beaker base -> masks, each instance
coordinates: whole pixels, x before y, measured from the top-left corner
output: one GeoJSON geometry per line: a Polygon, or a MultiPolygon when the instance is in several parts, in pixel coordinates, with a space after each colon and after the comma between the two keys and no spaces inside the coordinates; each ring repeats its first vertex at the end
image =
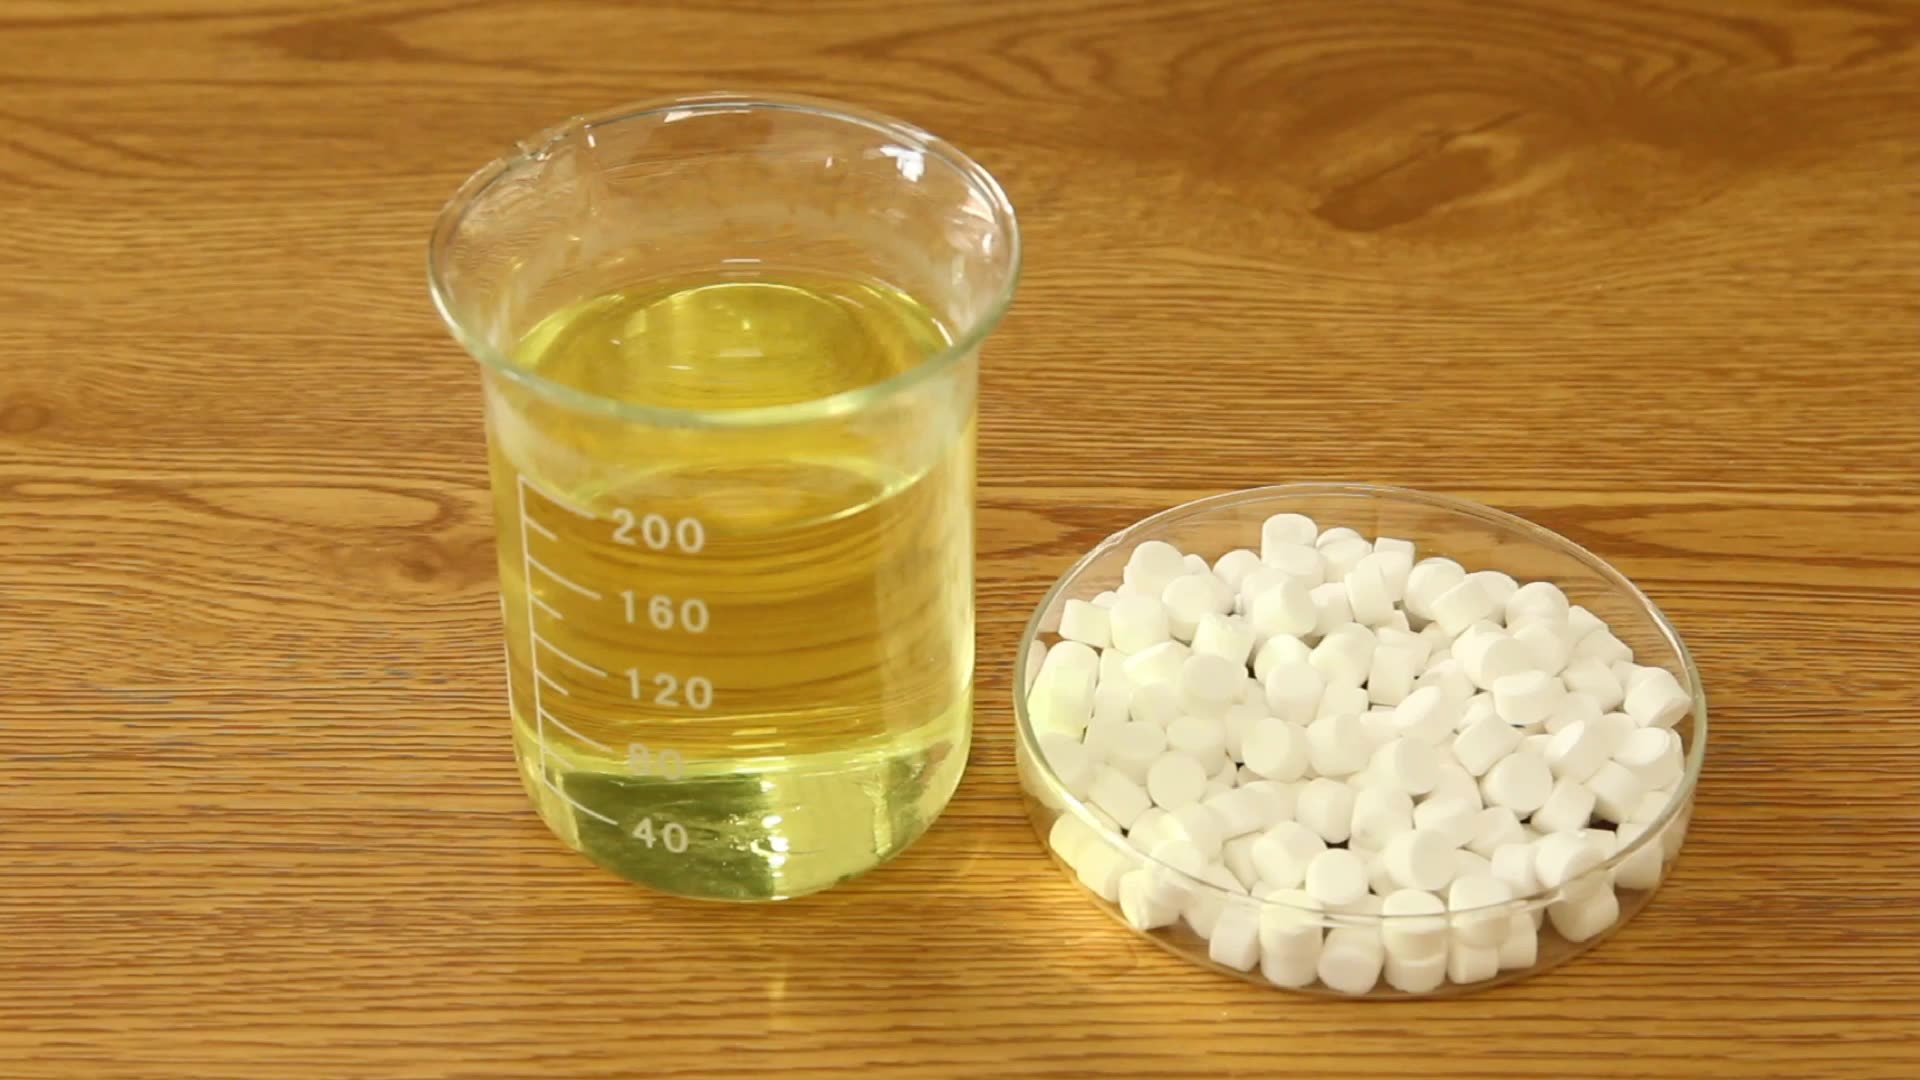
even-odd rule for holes
{"type": "Polygon", "coordinates": [[[578,766],[551,752],[543,756],[537,743],[516,724],[516,744],[524,783],[543,820],[563,842],[621,877],[652,889],[692,898],[749,901],[787,899],[823,890],[880,865],[917,840],[947,805],[966,766],[971,707],[968,699],[949,722],[922,728],[945,736],[861,753],[806,755],[742,763],[742,768],[667,778],[578,766]]]}

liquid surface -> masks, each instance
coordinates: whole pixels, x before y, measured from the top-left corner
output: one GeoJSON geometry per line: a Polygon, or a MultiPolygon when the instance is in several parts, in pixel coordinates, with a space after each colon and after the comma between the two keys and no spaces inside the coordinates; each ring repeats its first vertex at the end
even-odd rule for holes
{"type": "Polygon", "coordinates": [[[526,334],[517,353],[528,366],[553,379],[603,397],[639,404],[694,410],[727,410],[804,402],[876,383],[911,369],[951,342],[928,308],[889,285],[789,270],[762,277],[744,268],[731,274],[649,282],[603,295],[553,313],[526,334]]]}
{"type": "MultiPolygon", "coordinates": [[[[490,383],[490,437],[516,747],[525,781],[543,817],[565,842],[626,877],[666,891],[705,897],[764,900],[815,891],[877,865],[919,836],[948,801],[965,764],[971,723],[973,398],[932,386],[883,413],[749,432],[651,428],[554,410],[518,385],[490,383]]],[[[577,388],[633,403],[714,410],[797,403],[871,384],[916,366],[948,339],[928,309],[888,287],[811,274],[660,281],[596,297],[553,313],[522,338],[520,364],[577,388]]]]}

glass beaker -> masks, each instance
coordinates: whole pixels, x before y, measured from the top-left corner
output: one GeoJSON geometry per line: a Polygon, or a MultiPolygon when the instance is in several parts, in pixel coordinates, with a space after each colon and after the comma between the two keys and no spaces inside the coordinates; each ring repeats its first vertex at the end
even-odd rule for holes
{"type": "Polygon", "coordinates": [[[989,174],[943,141],[896,120],[821,102],[722,95],[650,103],[566,122],[473,175],[439,216],[428,260],[432,297],[455,337],[482,365],[514,741],[523,781],[543,819],[564,842],[627,878],[674,894],[725,899],[775,899],[815,892],[879,864],[921,835],[947,803],[964,768],[971,736],[973,643],[973,504],[977,350],[1009,304],[1019,265],[1018,229],[1007,198],[989,174]]]}

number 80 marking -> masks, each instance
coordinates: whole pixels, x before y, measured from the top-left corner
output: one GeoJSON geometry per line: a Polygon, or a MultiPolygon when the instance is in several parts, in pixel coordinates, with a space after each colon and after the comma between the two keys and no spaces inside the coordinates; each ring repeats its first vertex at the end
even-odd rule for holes
{"type": "Polygon", "coordinates": [[[679,779],[684,773],[685,762],[681,752],[672,748],[663,748],[654,753],[644,744],[636,742],[628,744],[628,770],[635,776],[657,776],[667,779],[679,779]]]}

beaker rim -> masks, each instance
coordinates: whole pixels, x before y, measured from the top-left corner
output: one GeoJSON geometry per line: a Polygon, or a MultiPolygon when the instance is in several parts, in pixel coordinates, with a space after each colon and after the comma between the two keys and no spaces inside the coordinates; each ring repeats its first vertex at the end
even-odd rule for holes
{"type": "Polygon", "coordinates": [[[427,278],[433,305],[459,346],[497,374],[572,410],[657,426],[705,428],[750,428],[794,424],[854,414],[936,376],[977,350],[1000,322],[1011,303],[1022,269],[1021,234],[1012,204],[994,175],[952,144],[915,125],[878,112],[827,99],[796,95],[724,91],[651,99],[574,117],[516,142],[514,150],[479,168],[455,191],[436,217],[427,251],[427,278]],[[760,110],[802,113],[859,126],[898,141],[945,163],[989,204],[1007,245],[1005,277],[989,305],[966,326],[957,328],[948,347],[928,354],[912,367],[880,381],[804,401],[739,409],[686,409],[629,402],[582,390],[518,365],[466,325],[455,311],[443,264],[454,230],[487,190],[518,165],[536,159],[549,145],[583,127],[629,121],[676,110],[707,112],[760,110]]]}

